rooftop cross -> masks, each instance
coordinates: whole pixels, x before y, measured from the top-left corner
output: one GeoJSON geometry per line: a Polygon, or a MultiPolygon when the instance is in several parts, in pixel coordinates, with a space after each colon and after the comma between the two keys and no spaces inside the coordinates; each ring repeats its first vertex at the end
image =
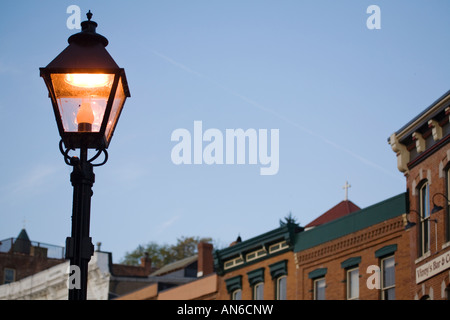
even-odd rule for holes
{"type": "Polygon", "coordinates": [[[345,189],[345,201],[349,200],[348,199],[348,189],[352,186],[348,184],[348,181],[346,181],[345,186],[344,184],[343,189],[345,189]]]}

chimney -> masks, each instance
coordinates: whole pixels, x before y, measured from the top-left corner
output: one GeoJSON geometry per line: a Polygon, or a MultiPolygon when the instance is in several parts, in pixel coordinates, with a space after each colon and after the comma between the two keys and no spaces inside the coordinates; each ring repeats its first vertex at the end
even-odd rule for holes
{"type": "Polygon", "coordinates": [[[200,242],[198,245],[198,258],[197,277],[200,277],[208,275],[214,272],[213,257],[213,245],[209,243],[204,242],[200,242]]]}
{"type": "Polygon", "coordinates": [[[140,260],[141,262],[141,267],[145,269],[144,273],[147,275],[150,274],[151,270],[151,258],[150,260],[148,252],[145,252],[143,258],[142,256],[140,260]]]}

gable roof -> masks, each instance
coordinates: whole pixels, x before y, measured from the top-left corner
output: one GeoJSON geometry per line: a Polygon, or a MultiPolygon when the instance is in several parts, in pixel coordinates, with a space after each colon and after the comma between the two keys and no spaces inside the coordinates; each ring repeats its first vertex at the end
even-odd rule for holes
{"type": "Polygon", "coordinates": [[[150,276],[160,276],[177,270],[182,269],[197,261],[198,259],[198,254],[195,254],[195,255],[182,259],[166,265],[162,267],[156,271],[150,274],[150,276]]]}
{"type": "Polygon", "coordinates": [[[344,216],[348,214],[362,209],[355,204],[349,200],[344,200],[339,203],[311,222],[304,227],[306,228],[315,227],[329,222],[344,216]]]}

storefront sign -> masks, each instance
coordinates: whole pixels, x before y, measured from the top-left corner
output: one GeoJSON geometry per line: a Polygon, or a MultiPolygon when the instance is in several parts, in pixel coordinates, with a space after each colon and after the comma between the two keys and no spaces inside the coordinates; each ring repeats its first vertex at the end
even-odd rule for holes
{"type": "Polygon", "coordinates": [[[420,266],[416,270],[416,283],[419,283],[445,270],[450,268],[450,251],[447,252],[420,266]]]}

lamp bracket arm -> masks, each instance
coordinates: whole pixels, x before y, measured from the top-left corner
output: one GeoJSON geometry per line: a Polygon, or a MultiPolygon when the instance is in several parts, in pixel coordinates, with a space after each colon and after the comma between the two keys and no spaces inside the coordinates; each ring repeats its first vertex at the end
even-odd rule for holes
{"type": "MultiPolygon", "coordinates": [[[[103,165],[107,162],[108,158],[108,153],[106,149],[97,149],[97,153],[90,159],[87,161],[93,166],[101,166],[103,165]],[[98,158],[101,154],[102,153],[104,153],[104,160],[100,163],[96,164],[92,164],[92,162],[98,158]]],[[[59,149],[64,158],[65,163],[70,166],[75,166],[79,164],[79,161],[77,161],[78,157],[71,157],[69,154],[70,150],[76,150],[72,148],[67,148],[64,150],[63,144],[63,140],[61,139],[59,143],[59,149]]]]}

